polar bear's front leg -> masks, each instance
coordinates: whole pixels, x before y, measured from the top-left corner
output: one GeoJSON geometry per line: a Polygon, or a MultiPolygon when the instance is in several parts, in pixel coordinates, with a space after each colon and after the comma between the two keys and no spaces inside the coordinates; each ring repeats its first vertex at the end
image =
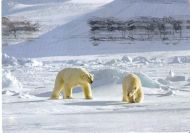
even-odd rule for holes
{"type": "Polygon", "coordinates": [[[129,103],[133,103],[133,97],[130,97],[128,92],[126,92],[123,96],[123,97],[122,101],[125,102],[129,103]]]}
{"type": "Polygon", "coordinates": [[[134,98],[135,103],[139,103],[143,101],[144,97],[144,95],[141,89],[139,89],[136,94],[135,100],[134,98]]]}
{"type": "Polygon", "coordinates": [[[123,89],[123,97],[122,101],[125,102],[130,103],[134,103],[134,96],[131,97],[129,92],[125,89],[123,89]]]}
{"type": "Polygon", "coordinates": [[[92,95],[91,88],[90,84],[87,84],[83,85],[83,88],[85,99],[92,99],[92,95]]]}
{"type": "Polygon", "coordinates": [[[122,101],[125,102],[130,103],[130,100],[128,96],[123,96],[123,97],[122,101]]]}

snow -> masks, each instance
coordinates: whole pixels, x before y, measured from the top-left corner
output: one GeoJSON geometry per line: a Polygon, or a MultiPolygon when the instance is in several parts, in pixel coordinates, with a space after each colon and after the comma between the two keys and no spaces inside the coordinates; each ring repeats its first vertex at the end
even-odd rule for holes
{"type": "Polygon", "coordinates": [[[176,56],[170,59],[169,60],[170,63],[190,63],[190,57],[188,56],[183,57],[185,56],[176,56]]]}
{"type": "Polygon", "coordinates": [[[190,49],[189,40],[182,40],[177,44],[170,44],[166,45],[163,41],[138,41],[122,42],[106,41],[96,45],[91,42],[89,32],[88,20],[94,17],[116,17],[120,19],[135,18],[140,16],[155,17],[161,17],[170,16],[178,18],[189,18],[190,14],[190,4],[188,0],[127,0],[96,0],[92,1],[86,0],[56,0],[52,2],[51,0],[33,0],[27,1],[23,0],[3,1],[3,16],[9,17],[12,20],[21,20],[25,19],[34,22],[39,22],[41,27],[36,39],[28,41],[26,40],[12,42],[12,40],[6,40],[7,46],[3,46],[2,63],[3,70],[2,73],[3,84],[2,82],[3,110],[2,118],[3,122],[3,131],[9,133],[31,133],[36,132],[43,133],[78,133],[93,132],[103,133],[108,132],[112,133],[137,132],[189,132],[190,118],[190,49]],[[54,85],[55,78],[58,72],[66,67],[79,67],[86,68],[90,73],[94,74],[94,81],[92,85],[93,100],[85,100],[83,94],[82,89],[78,87],[73,90],[73,99],[66,100],[61,98],[60,100],[50,100],[50,96],[54,85]],[[129,104],[122,102],[122,78],[129,73],[135,73],[141,80],[145,96],[143,103],[133,104],[129,104]]]}
{"type": "Polygon", "coordinates": [[[12,65],[10,66],[19,65],[30,65],[35,67],[36,66],[42,66],[43,64],[44,63],[34,60],[36,59],[24,58],[18,58],[18,59],[14,57],[8,56],[7,54],[3,54],[2,57],[2,64],[7,66],[12,65]]]}
{"type": "Polygon", "coordinates": [[[185,81],[185,76],[175,76],[173,77],[167,77],[167,80],[175,82],[180,81],[185,81]]]}
{"type": "Polygon", "coordinates": [[[122,61],[132,63],[132,58],[127,56],[123,56],[122,59],[122,61]]]}
{"type": "Polygon", "coordinates": [[[156,17],[163,17],[168,16],[177,17],[181,16],[183,20],[189,18],[190,14],[189,15],[190,9],[189,4],[187,0],[178,1],[172,0],[169,1],[170,4],[165,3],[164,1],[154,2],[144,0],[136,1],[126,0],[128,1],[118,0],[114,1],[106,0],[99,4],[95,2],[94,4],[90,3],[85,3],[87,0],[83,0],[78,3],[72,1],[68,1],[60,3],[51,4],[50,8],[47,4],[44,9],[39,7],[35,10],[29,10],[18,13],[7,15],[13,18],[19,19],[17,16],[30,19],[29,20],[38,22],[42,25],[40,33],[40,37],[33,41],[20,43],[17,47],[17,45],[5,47],[4,49],[8,55],[19,57],[43,57],[52,56],[75,55],[86,55],[101,54],[122,53],[141,52],[160,51],[181,50],[185,50],[190,48],[188,41],[184,40],[180,41],[178,45],[165,45],[160,41],[144,41],[143,43],[138,41],[134,42],[134,44],[124,44],[112,42],[106,42],[102,43],[97,46],[94,46],[89,38],[89,28],[88,23],[89,19],[96,17],[106,17],[115,16],[119,19],[124,19],[133,18],[141,16],[156,17]],[[56,14],[57,11],[60,14],[56,14]],[[144,48],[148,46],[148,49],[144,48]],[[80,41],[80,45],[78,44],[80,41]],[[32,50],[33,52],[29,52],[32,50]]]}
{"type": "MultiPolygon", "coordinates": [[[[86,132],[108,132],[145,131],[189,131],[189,109],[189,92],[189,81],[187,80],[171,81],[166,79],[170,70],[173,65],[167,62],[171,55],[166,52],[157,53],[153,52],[149,57],[150,53],[128,54],[126,55],[118,54],[114,56],[109,55],[73,56],[46,57],[40,58],[35,58],[35,61],[42,62],[43,66],[35,67],[31,65],[3,65],[3,68],[7,70],[11,70],[11,75],[15,75],[15,78],[19,81],[22,86],[22,94],[3,94],[3,130],[9,132],[86,132]],[[66,67],[84,67],[94,74],[95,79],[92,85],[93,100],[87,100],[83,99],[83,94],[80,88],[74,89],[74,99],[66,100],[49,100],[57,72],[66,67]],[[131,72],[136,73],[141,79],[145,96],[144,102],[139,104],[127,104],[122,102],[122,86],[121,84],[123,76],[131,72]],[[126,63],[124,59],[122,63],[122,58],[127,56],[132,58],[141,57],[143,56],[142,61],[145,59],[155,57],[160,58],[160,55],[165,55],[162,64],[165,67],[160,67],[157,62],[150,63],[146,65],[140,63],[126,63]],[[105,63],[113,60],[113,59],[119,61],[112,65],[105,63]],[[180,122],[175,120],[180,118],[180,122]],[[131,127],[125,126],[127,123],[131,127]],[[135,125],[130,122],[136,123],[135,125]]],[[[188,71],[190,70],[189,63],[177,63],[173,69],[175,73],[174,77],[180,74],[189,77],[188,71]]],[[[7,88],[3,88],[3,90],[10,89],[14,91],[15,87],[10,86],[7,88]]],[[[178,55],[184,54],[184,52],[177,52],[178,55]]],[[[4,76],[3,79],[7,80],[4,76]]]]}
{"type": "Polygon", "coordinates": [[[1,92],[8,94],[12,93],[10,92],[14,93],[17,93],[22,92],[22,85],[11,73],[11,72],[3,70],[3,74],[2,78],[3,77],[2,85],[3,91],[1,92]]]}

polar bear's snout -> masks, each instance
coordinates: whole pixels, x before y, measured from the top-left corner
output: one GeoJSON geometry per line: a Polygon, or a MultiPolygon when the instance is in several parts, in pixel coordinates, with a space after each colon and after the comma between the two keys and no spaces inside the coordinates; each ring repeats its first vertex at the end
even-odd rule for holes
{"type": "Polygon", "coordinates": [[[88,84],[92,84],[94,80],[94,76],[92,74],[88,73],[89,74],[84,74],[82,77],[82,78],[84,81],[90,83],[88,84]]]}
{"type": "Polygon", "coordinates": [[[94,83],[92,82],[94,81],[90,79],[90,84],[94,83]]]}
{"type": "Polygon", "coordinates": [[[91,85],[92,84],[94,80],[94,75],[90,74],[89,75],[91,85]]]}

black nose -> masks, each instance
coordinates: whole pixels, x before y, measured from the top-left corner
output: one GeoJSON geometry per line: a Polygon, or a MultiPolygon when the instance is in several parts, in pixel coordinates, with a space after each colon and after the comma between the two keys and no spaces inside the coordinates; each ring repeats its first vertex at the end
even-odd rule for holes
{"type": "Polygon", "coordinates": [[[93,82],[91,79],[90,83],[92,84],[93,82]]]}

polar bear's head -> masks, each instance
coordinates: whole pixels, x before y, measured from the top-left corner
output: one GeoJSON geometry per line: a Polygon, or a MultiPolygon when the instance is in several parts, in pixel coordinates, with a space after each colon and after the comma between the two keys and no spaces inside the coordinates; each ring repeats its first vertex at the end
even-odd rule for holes
{"type": "Polygon", "coordinates": [[[92,84],[94,80],[94,75],[93,75],[89,73],[88,75],[88,79],[89,83],[91,83],[92,84]]]}
{"type": "Polygon", "coordinates": [[[87,82],[91,84],[92,84],[94,80],[94,76],[90,73],[86,71],[82,76],[82,79],[87,82]]]}
{"type": "Polygon", "coordinates": [[[94,76],[92,74],[88,73],[85,77],[84,75],[84,79],[89,83],[92,84],[94,80],[94,76]]]}

